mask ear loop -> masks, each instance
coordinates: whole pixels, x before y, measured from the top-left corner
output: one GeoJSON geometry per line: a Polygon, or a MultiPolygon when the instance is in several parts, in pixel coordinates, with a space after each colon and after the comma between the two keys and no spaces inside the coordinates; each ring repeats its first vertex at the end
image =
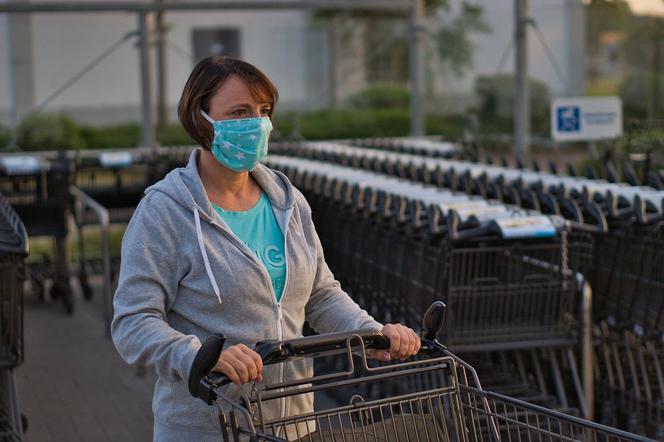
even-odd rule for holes
{"type": "Polygon", "coordinates": [[[203,117],[209,122],[212,124],[216,123],[215,122],[206,112],[201,109],[200,108],[200,112],[203,117]]]}

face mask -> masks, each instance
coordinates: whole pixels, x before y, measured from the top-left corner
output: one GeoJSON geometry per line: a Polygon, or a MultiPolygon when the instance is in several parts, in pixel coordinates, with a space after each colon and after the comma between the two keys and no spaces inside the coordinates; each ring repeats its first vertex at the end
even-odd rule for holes
{"type": "Polygon", "coordinates": [[[211,150],[214,157],[223,165],[235,171],[252,171],[261,160],[267,155],[269,134],[273,128],[270,118],[266,117],[236,119],[215,121],[201,109],[202,116],[213,125],[214,133],[211,150]]]}

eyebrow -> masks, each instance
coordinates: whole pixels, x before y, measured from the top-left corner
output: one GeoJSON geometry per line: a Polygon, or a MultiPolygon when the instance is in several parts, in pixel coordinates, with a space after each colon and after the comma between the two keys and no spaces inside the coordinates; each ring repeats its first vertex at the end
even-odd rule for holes
{"type": "MultiPolygon", "coordinates": [[[[242,103],[240,104],[239,104],[231,106],[231,109],[242,108],[248,108],[252,107],[252,105],[248,103],[242,103]]],[[[265,103],[261,103],[260,106],[267,106],[271,107],[271,104],[268,102],[263,102],[265,103]]]]}

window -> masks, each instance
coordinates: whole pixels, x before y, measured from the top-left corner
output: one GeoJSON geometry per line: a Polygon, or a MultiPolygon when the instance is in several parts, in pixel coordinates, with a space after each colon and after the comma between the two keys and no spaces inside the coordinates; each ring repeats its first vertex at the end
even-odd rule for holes
{"type": "Polygon", "coordinates": [[[194,29],[192,39],[194,56],[197,61],[208,56],[215,55],[222,55],[227,56],[240,57],[240,33],[238,29],[194,29]]]}

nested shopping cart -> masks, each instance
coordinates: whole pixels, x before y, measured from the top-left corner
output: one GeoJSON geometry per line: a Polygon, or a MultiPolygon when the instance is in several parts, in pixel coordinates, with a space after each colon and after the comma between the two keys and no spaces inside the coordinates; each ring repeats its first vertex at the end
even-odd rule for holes
{"type": "Polygon", "coordinates": [[[28,253],[28,244],[26,230],[21,221],[2,194],[0,194],[0,441],[21,441],[23,426],[19,409],[15,380],[15,368],[22,363],[24,355],[23,330],[23,283],[25,278],[23,260],[28,253]]]}
{"type": "Polygon", "coordinates": [[[70,199],[69,188],[72,176],[71,162],[64,151],[36,153],[28,155],[1,155],[0,160],[0,191],[6,198],[23,221],[30,236],[47,236],[54,239],[55,262],[51,263],[51,258],[45,255],[41,261],[31,263],[28,270],[28,276],[40,297],[44,299],[47,294],[46,280],[51,280],[50,294],[51,298],[61,298],[64,306],[69,313],[73,313],[74,301],[69,282],[70,269],[66,239],[69,232],[68,216],[70,199]]]}
{"type": "Polygon", "coordinates": [[[514,441],[645,441],[649,439],[483,390],[474,368],[452,353],[435,338],[444,321],[444,304],[438,300],[427,310],[422,321],[421,350],[418,356],[402,362],[383,364],[368,360],[367,351],[389,348],[389,341],[378,333],[358,331],[260,343],[255,347],[265,364],[281,363],[299,358],[336,354],[347,358],[348,370],[336,373],[271,385],[254,385],[250,394],[237,398],[226,396],[224,387],[229,381],[222,374],[211,372],[223,348],[224,340],[222,336],[212,336],[205,341],[193,364],[189,381],[190,393],[218,409],[221,428],[220,440],[283,441],[290,440],[311,441],[514,441]],[[365,392],[368,385],[376,385],[384,394],[379,398],[367,400],[360,394],[355,394],[348,405],[336,405],[292,416],[268,417],[267,408],[273,407],[275,401],[342,388],[365,392]]]}

